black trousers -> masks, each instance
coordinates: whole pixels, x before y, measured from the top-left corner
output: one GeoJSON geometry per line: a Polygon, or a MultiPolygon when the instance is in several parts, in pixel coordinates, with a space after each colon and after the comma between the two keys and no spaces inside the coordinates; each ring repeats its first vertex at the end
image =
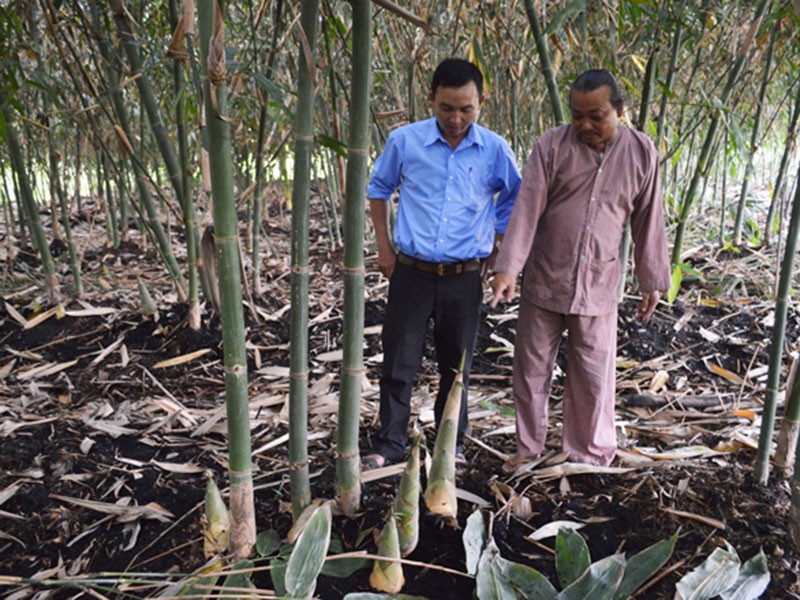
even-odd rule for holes
{"type": "Polygon", "coordinates": [[[482,299],[482,280],[478,270],[442,277],[398,263],[391,278],[387,310],[384,320],[382,335],[384,357],[380,388],[380,417],[381,427],[373,445],[373,451],[382,455],[390,462],[403,460],[407,443],[410,414],[410,400],[414,379],[422,361],[428,324],[432,318],[434,326],[434,343],[440,379],[434,410],[437,427],[441,419],[447,397],[458,369],[462,353],[466,351],[464,374],[464,390],[458,427],[458,446],[462,444],[467,428],[467,394],[468,376],[476,340],[482,299]]]}

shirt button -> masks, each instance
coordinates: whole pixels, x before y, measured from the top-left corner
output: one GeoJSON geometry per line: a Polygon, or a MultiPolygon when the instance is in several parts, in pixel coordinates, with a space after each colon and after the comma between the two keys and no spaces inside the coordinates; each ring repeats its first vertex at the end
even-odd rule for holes
{"type": "Polygon", "coordinates": [[[444,218],[443,221],[444,222],[446,223],[447,222],[447,218],[444,218]]]}
{"type": "Polygon", "coordinates": [[[587,224],[585,227],[585,228],[587,231],[590,230],[590,225],[587,224]]]}
{"type": "Polygon", "coordinates": [[[595,202],[596,201],[596,197],[591,197],[591,202],[595,202]]]}
{"type": "Polygon", "coordinates": [[[453,180],[453,176],[449,176],[449,180],[453,181],[451,180],[453,180]]]}

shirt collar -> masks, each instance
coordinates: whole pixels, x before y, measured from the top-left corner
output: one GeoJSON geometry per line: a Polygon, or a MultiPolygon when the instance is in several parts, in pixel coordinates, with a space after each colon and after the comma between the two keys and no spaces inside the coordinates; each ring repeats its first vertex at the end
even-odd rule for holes
{"type": "MultiPolygon", "coordinates": [[[[431,117],[426,123],[427,131],[425,138],[425,145],[429,146],[439,141],[449,145],[447,141],[442,135],[438,128],[435,117],[431,117]]],[[[470,127],[464,140],[462,140],[463,147],[474,145],[484,146],[483,136],[474,122],[470,127]]]]}

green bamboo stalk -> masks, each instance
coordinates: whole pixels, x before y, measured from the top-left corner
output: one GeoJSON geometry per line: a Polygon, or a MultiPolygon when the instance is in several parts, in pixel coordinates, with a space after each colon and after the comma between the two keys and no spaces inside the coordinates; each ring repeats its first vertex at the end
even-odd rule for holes
{"type": "Polygon", "coordinates": [[[6,90],[0,87],[0,112],[5,122],[6,141],[12,168],[17,178],[21,199],[27,213],[31,236],[34,240],[42,261],[45,278],[45,284],[48,295],[48,301],[52,304],[58,303],[61,298],[60,288],[54,265],[28,176],[28,172],[24,160],[22,150],[9,107],[6,90]]]}
{"type": "Polygon", "coordinates": [[[796,141],[795,136],[800,118],[800,81],[797,84],[797,94],[787,130],[787,134],[784,146],[784,150],[775,183],[773,187],[773,193],[763,233],[763,238],[767,246],[771,245],[773,223],[777,209],[781,202],[782,193],[785,186],[785,179],[789,164],[794,151],[796,141]]]}
{"type": "MultiPolygon", "coordinates": [[[[183,196],[181,206],[186,240],[188,291],[188,310],[187,321],[191,329],[197,331],[201,325],[201,310],[198,287],[198,247],[195,206],[192,191],[192,181],[188,145],[185,106],[187,100],[185,88],[185,63],[187,56],[181,43],[172,56],[173,82],[175,93],[175,117],[177,128],[177,136],[182,177],[183,196]]],[[[180,27],[179,35],[183,39],[183,29],[194,29],[194,2],[185,2],[183,16],[178,14],[177,0],[170,0],[169,5],[171,23],[174,31],[180,27]]]]}
{"type": "Polygon", "coordinates": [[[184,200],[183,177],[181,169],[181,164],[174,150],[167,130],[163,122],[158,106],[158,102],[149,78],[144,71],[139,50],[140,46],[137,42],[128,21],[128,15],[125,5],[125,0],[114,0],[114,15],[117,28],[131,68],[131,73],[135,80],[150,125],[150,129],[158,147],[169,175],[170,182],[180,204],[183,205],[184,200]]]}
{"type": "Polygon", "coordinates": [[[368,167],[371,72],[371,2],[367,0],[352,0],[353,25],[352,30],[352,74],[350,100],[350,122],[344,212],[344,311],[343,356],[337,435],[337,503],[344,514],[353,515],[359,509],[361,491],[358,442],[361,383],[364,372],[363,351],[364,305],[364,244],[366,181],[368,167]]]}
{"type": "Polygon", "coordinates": [[[308,374],[309,210],[310,180],[314,139],[314,53],[319,6],[319,0],[301,0],[301,41],[298,62],[297,103],[295,119],[294,170],[292,190],[291,296],[290,355],[290,383],[289,416],[290,427],[289,452],[292,508],[294,517],[298,517],[311,500],[307,440],[308,394],[308,374]]]}
{"type": "MultiPolygon", "coordinates": [[[[785,332],[793,275],[794,259],[800,236],[800,185],[795,191],[786,241],[775,304],[775,315],[772,335],[769,368],[755,468],[755,474],[760,483],[766,484],[769,476],[769,464],[780,380],[785,332]]],[[[799,167],[797,177],[800,177],[799,167]]],[[[796,407],[792,410],[797,411],[796,407]]]]}
{"type": "Polygon", "coordinates": [[[763,68],[761,84],[752,127],[749,147],[745,150],[746,154],[745,161],[745,170],[736,211],[733,234],[733,245],[740,246],[742,239],[742,229],[747,195],[749,188],[750,179],[753,169],[753,158],[758,149],[758,143],[764,102],[770,77],[775,45],[779,28],[772,28],[767,54],[763,68]]]}
{"type": "MultiPolygon", "coordinates": [[[[66,194],[61,184],[57,157],[54,143],[52,137],[52,129],[48,129],[47,133],[50,168],[50,185],[51,193],[58,201],[68,249],[71,270],[75,287],[74,296],[79,299],[84,297],[84,290],[82,281],[80,261],[74,243],[70,221],[69,207],[67,201],[66,194]]],[[[54,213],[53,223],[57,220],[54,213]]]]}
{"type": "MultiPolygon", "coordinates": [[[[639,113],[636,127],[638,131],[644,132],[649,117],[650,105],[655,77],[657,68],[656,49],[652,48],[645,69],[645,74],[642,86],[642,92],[639,113]]],[[[631,240],[630,222],[626,220],[620,247],[620,263],[622,270],[619,285],[618,296],[620,301],[624,296],[627,280],[627,275],[629,268],[629,264],[631,240]]]]}
{"type": "Polygon", "coordinates": [[[208,65],[205,89],[205,105],[209,142],[209,159],[211,170],[217,268],[219,276],[225,375],[225,387],[229,443],[230,501],[231,525],[229,544],[230,550],[238,559],[249,556],[256,539],[251,456],[247,363],[240,273],[238,228],[232,173],[231,131],[228,119],[228,91],[226,80],[228,75],[225,62],[224,28],[220,5],[215,0],[200,0],[198,7],[203,55],[208,65]]]}
{"type": "MultiPolygon", "coordinates": [[[[710,162],[711,150],[714,144],[721,117],[721,111],[715,107],[708,127],[705,140],[689,186],[683,200],[676,230],[672,256],[672,264],[680,264],[683,242],[691,211],[700,181],[706,176],[710,162]]],[[[725,106],[741,75],[751,46],[770,0],[762,0],[757,7],[744,43],[740,47],[734,63],[728,74],[728,78],[719,99],[720,106],[725,106]]]]}
{"type": "Polygon", "coordinates": [[[561,100],[551,62],[546,38],[542,30],[535,8],[533,0],[524,0],[525,8],[528,19],[531,26],[535,41],[539,58],[555,120],[557,125],[564,123],[564,115],[561,100]]]}
{"type": "Polygon", "coordinates": [[[673,88],[673,83],[682,41],[683,31],[683,25],[679,20],[675,26],[669,64],[661,100],[657,125],[657,132],[655,144],[657,149],[661,152],[661,146],[663,139],[665,125],[666,121],[667,107],[669,96],[673,88]]]}

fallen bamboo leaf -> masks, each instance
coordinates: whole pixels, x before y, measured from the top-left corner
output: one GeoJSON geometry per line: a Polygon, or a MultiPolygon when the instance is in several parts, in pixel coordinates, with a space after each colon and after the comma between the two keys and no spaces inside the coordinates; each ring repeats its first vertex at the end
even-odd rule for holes
{"type": "Polygon", "coordinates": [[[47,310],[27,321],[23,327],[23,329],[28,330],[33,328],[45,321],[54,316],[63,315],[63,308],[60,304],[47,310]]]}
{"type": "Polygon", "coordinates": [[[488,509],[491,505],[491,503],[476,494],[463,489],[457,487],[455,491],[456,497],[459,499],[475,505],[476,506],[483,509],[488,509]]]}
{"type": "Polygon", "coordinates": [[[69,368],[77,364],[78,360],[76,359],[71,361],[56,364],[52,363],[48,363],[21,373],[18,377],[19,381],[24,381],[30,379],[50,376],[69,368]]]}
{"type": "Polygon", "coordinates": [[[558,521],[553,521],[537,529],[525,538],[535,541],[540,541],[557,535],[560,528],[565,528],[575,530],[583,528],[584,524],[572,521],[562,520],[556,520],[558,521]]]}
{"type": "Polygon", "coordinates": [[[717,454],[713,449],[700,445],[694,445],[661,452],[650,452],[644,449],[633,449],[633,452],[641,454],[655,460],[681,460],[702,457],[717,454]]]}
{"type": "Polygon", "coordinates": [[[0,491],[0,506],[1,506],[16,494],[22,486],[21,484],[15,483],[5,488],[4,490],[0,491]]]}
{"type": "Polygon", "coordinates": [[[190,362],[207,354],[213,351],[211,350],[213,349],[207,348],[169,359],[161,361],[153,365],[153,370],[158,369],[171,367],[181,365],[190,362]]]}
{"type": "Polygon", "coordinates": [[[11,305],[7,302],[4,303],[6,310],[11,317],[18,322],[21,326],[25,327],[27,323],[27,319],[20,313],[11,305]]]}
{"type": "Polygon", "coordinates": [[[663,510],[673,515],[697,521],[715,528],[722,530],[726,530],[726,525],[721,521],[713,518],[707,517],[693,513],[669,508],[665,507],[663,510]]]}
{"type": "Polygon", "coordinates": [[[736,374],[718,365],[712,363],[706,362],[706,366],[708,370],[722,377],[732,383],[737,385],[741,385],[743,383],[743,379],[736,374]]]}
{"type": "Polygon", "coordinates": [[[125,336],[123,335],[114,342],[100,352],[96,358],[90,363],[90,366],[94,366],[98,364],[103,361],[106,357],[119,347],[123,343],[125,336]]]}
{"type": "Polygon", "coordinates": [[[170,522],[174,517],[174,515],[153,501],[145,505],[127,506],[121,502],[131,502],[131,497],[120,498],[120,504],[114,503],[108,503],[88,500],[55,494],[51,494],[51,497],[57,500],[92,510],[96,512],[115,516],[121,522],[131,522],[141,518],[146,519],[157,520],[161,522],[170,522]]]}
{"type": "Polygon", "coordinates": [[[755,421],[756,417],[755,412],[750,409],[741,409],[733,412],[731,416],[743,418],[747,419],[751,421],[755,421]]]}
{"type": "Polygon", "coordinates": [[[169,463],[170,462],[151,461],[151,464],[158,467],[163,470],[168,472],[186,474],[191,474],[204,473],[206,469],[200,466],[191,464],[169,463]]]}
{"type": "Polygon", "coordinates": [[[14,366],[15,366],[17,359],[15,358],[0,368],[0,380],[6,379],[8,375],[12,372],[14,366]]]}
{"type": "Polygon", "coordinates": [[[607,467],[578,463],[566,463],[543,468],[538,470],[532,471],[532,475],[539,479],[552,479],[575,475],[588,474],[623,474],[634,470],[633,468],[607,467]]]}
{"type": "Polygon", "coordinates": [[[86,317],[105,316],[118,313],[118,309],[110,307],[90,307],[85,309],[75,310],[66,310],[64,314],[70,317],[86,317]]]}

